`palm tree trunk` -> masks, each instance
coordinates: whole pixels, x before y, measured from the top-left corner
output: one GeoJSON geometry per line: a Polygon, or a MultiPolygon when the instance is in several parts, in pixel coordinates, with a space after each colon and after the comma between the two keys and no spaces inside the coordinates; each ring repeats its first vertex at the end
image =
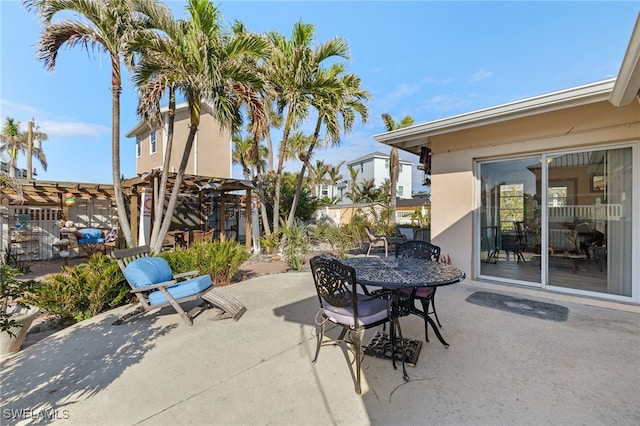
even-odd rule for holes
{"type": "MultiPolygon", "coordinates": [[[[196,97],[196,101],[189,102],[191,113],[191,122],[190,129],[185,146],[180,165],[177,172],[166,211],[162,220],[162,224],[159,235],[166,235],[172,222],[173,215],[176,207],[186,167],[193,145],[196,133],[197,133],[200,120],[200,114],[201,108],[200,99],[196,97]]],[[[160,253],[162,248],[162,240],[157,239],[151,247],[152,252],[156,253],[160,253]]]]}
{"type": "Polygon", "coordinates": [[[112,176],[120,229],[128,247],[133,247],[134,241],[125,205],[121,182],[120,149],[120,105],[121,81],[119,59],[118,55],[112,55],[112,107],[112,176]]]}
{"type": "Polygon", "coordinates": [[[307,167],[311,169],[310,164],[308,167],[307,165],[312,155],[313,151],[318,139],[322,121],[322,119],[318,117],[316,128],[312,140],[306,153],[302,168],[299,174],[295,192],[290,212],[287,221],[287,227],[290,228],[293,224],[294,219],[297,208],[297,205],[299,200],[305,172],[307,167]]]}
{"type": "Polygon", "coordinates": [[[169,94],[168,117],[168,130],[166,147],[163,151],[164,153],[163,166],[160,185],[159,186],[158,194],[153,194],[157,197],[154,201],[155,205],[154,219],[150,243],[150,247],[155,247],[158,240],[160,240],[160,248],[167,233],[161,234],[160,232],[162,221],[162,213],[164,209],[164,203],[166,196],[169,170],[171,158],[174,133],[175,113],[176,106],[175,91],[175,87],[169,87],[169,94]]]}
{"type": "Polygon", "coordinates": [[[284,166],[284,160],[286,153],[286,147],[290,130],[292,126],[291,123],[293,116],[292,110],[293,106],[289,104],[289,110],[286,122],[285,123],[282,139],[279,148],[279,153],[278,164],[274,194],[273,219],[273,232],[277,233],[279,229],[279,212],[281,192],[283,168],[284,166]]]}

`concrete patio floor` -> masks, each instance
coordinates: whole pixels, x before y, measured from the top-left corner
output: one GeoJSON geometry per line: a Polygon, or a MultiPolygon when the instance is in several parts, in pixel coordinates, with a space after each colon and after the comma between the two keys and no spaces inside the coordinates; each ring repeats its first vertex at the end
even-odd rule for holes
{"type": "MultiPolygon", "coordinates": [[[[120,326],[111,325],[118,315],[132,308],[120,308],[56,333],[1,361],[1,424],[130,425],[242,425],[261,424],[283,425],[516,424],[640,425],[640,315],[637,309],[616,309],[587,305],[583,299],[567,297],[549,299],[552,295],[544,293],[516,295],[569,308],[568,320],[561,322],[534,318],[466,302],[467,297],[479,290],[511,295],[512,288],[465,282],[437,290],[437,306],[444,336],[451,346],[447,349],[434,338],[424,344],[416,367],[408,367],[410,381],[404,383],[400,369],[394,371],[390,361],[366,356],[363,362],[363,395],[356,395],[350,368],[340,347],[323,346],[317,363],[311,363],[315,348],[314,321],[318,301],[309,271],[259,276],[223,289],[240,300],[249,308],[240,321],[213,321],[216,311],[204,311],[189,328],[168,308],[120,326]]],[[[402,318],[403,335],[419,339],[424,336],[423,321],[415,316],[402,318]]],[[[366,342],[376,330],[366,333],[366,342]]]]}

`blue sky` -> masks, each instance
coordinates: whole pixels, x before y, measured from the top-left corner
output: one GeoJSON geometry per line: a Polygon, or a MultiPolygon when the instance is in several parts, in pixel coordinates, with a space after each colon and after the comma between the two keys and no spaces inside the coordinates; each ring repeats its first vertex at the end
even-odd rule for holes
{"type": "MultiPolygon", "coordinates": [[[[241,21],[251,30],[258,32],[277,31],[288,36],[296,20],[314,24],[319,43],[337,36],[347,39],[351,47],[350,71],[361,76],[363,87],[371,93],[369,121],[343,136],[340,147],[319,151],[315,157],[335,165],[340,160],[351,160],[374,151],[388,152],[389,148],[374,141],[372,135],[385,132],[380,115],[389,112],[396,120],[411,114],[417,124],[614,77],[618,73],[640,6],[639,2],[543,2],[317,1],[217,1],[226,22],[241,21]]],[[[11,117],[25,124],[32,118],[50,138],[42,145],[50,165],[46,173],[36,162],[37,178],[43,180],[111,183],[111,102],[109,57],[99,52],[89,54],[79,47],[60,50],[55,71],[49,74],[35,58],[35,45],[39,37],[40,23],[17,1],[0,0],[0,119],[11,117]]],[[[122,94],[121,119],[122,171],[127,178],[135,175],[134,140],[123,136],[137,123],[135,90],[125,74],[122,94]]],[[[167,1],[179,18],[183,16],[184,1],[167,1]]],[[[418,184],[420,173],[414,173],[414,190],[425,189],[418,184]]],[[[401,153],[401,157],[416,162],[416,156],[401,153]]],[[[26,167],[26,159],[19,157],[20,167],[26,167]]],[[[240,169],[234,167],[234,177],[241,177],[240,169]]]]}

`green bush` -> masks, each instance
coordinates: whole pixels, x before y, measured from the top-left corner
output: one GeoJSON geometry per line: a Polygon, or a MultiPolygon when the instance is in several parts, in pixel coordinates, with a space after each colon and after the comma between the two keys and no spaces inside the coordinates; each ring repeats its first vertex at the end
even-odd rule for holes
{"type": "Polygon", "coordinates": [[[160,256],[166,259],[175,274],[180,273],[197,270],[202,274],[209,274],[213,280],[214,284],[218,286],[230,284],[234,276],[245,261],[249,259],[250,255],[242,245],[235,241],[226,241],[222,242],[210,242],[196,243],[189,248],[177,248],[173,251],[162,252],[160,256]]]}
{"type": "Polygon", "coordinates": [[[282,254],[289,267],[295,270],[300,271],[302,268],[304,260],[304,256],[309,252],[310,247],[310,243],[308,235],[309,230],[307,226],[299,226],[294,224],[290,227],[283,229],[283,235],[285,236],[285,240],[282,254]]]}
{"type": "Polygon", "coordinates": [[[337,226],[332,223],[326,221],[322,221],[316,226],[315,235],[317,239],[330,245],[333,252],[337,254],[341,258],[346,258],[349,250],[357,246],[360,240],[359,234],[356,228],[354,233],[354,229],[348,224],[344,224],[337,226]]]}
{"type": "Polygon", "coordinates": [[[64,267],[61,273],[47,275],[32,292],[23,297],[23,302],[37,307],[63,320],[72,319],[78,322],[115,307],[129,302],[131,298],[130,289],[116,262],[109,257],[97,252],[85,262],[74,267],[64,267]]]}

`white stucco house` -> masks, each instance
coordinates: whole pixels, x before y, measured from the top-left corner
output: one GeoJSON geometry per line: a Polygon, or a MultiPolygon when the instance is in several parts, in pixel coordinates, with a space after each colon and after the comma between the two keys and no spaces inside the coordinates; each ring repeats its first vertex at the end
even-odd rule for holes
{"type": "Polygon", "coordinates": [[[431,149],[431,199],[432,241],[450,255],[454,264],[467,273],[467,282],[475,284],[499,284],[640,305],[640,152],[640,16],[636,23],[618,75],[614,78],[464,114],[424,123],[374,136],[377,141],[418,155],[422,147],[431,149]]]}
{"type": "MultiPolygon", "coordinates": [[[[356,183],[361,183],[366,180],[373,180],[376,187],[381,187],[385,180],[389,179],[390,173],[389,169],[390,165],[390,157],[389,153],[376,152],[365,155],[348,162],[346,165],[358,171],[356,183]]],[[[413,163],[406,160],[400,159],[399,164],[399,175],[397,183],[397,198],[402,199],[410,199],[412,195],[412,171],[413,163]]]]}

